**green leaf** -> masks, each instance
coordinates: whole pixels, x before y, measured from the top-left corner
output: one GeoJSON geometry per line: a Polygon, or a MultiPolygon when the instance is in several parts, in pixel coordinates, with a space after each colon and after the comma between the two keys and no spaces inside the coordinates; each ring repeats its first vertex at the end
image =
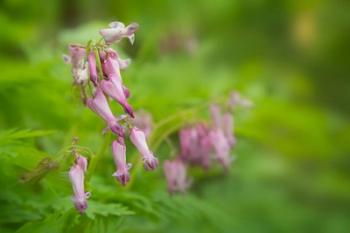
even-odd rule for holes
{"type": "Polygon", "coordinates": [[[135,212],[131,211],[126,207],[120,204],[114,203],[102,203],[90,200],[88,204],[89,206],[86,212],[86,216],[90,218],[91,219],[95,219],[97,215],[98,216],[102,216],[107,217],[111,215],[114,216],[118,216],[133,215],[134,213],[135,212]]]}

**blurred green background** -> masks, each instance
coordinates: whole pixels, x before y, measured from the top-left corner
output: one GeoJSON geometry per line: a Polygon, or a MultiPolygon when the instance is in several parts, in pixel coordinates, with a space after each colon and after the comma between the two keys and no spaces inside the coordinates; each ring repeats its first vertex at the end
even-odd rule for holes
{"type": "MultiPolygon", "coordinates": [[[[348,119],[350,112],[350,2],[345,0],[281,1],[248,0],[184,1],[132,1],[2,0],[0,4],[0,186],[0,232],[240,232],[350,232],[350,125],[348,119]],[[152,146],[161,161],[171,157],[171,152],[162,140],[167,137],[175,139],[177,134],[170,131],[190,121],[208,118],[206,110],[186,115],[188,111],[218,98],[225,98],[231,90],[236,90],[254,102],[255,107],[251,109],[238,109],[235,116],[238,144],[232,153],[238,158],[228,176],[221,175],[220,168],[208,173],[198,170],[191,171],[194,181],[193,186],[186,195],[168,196],[161,168],[153,173],[144,172],[138,162],[132,169],[132,184],[123,189],[111,176],[114,167],[109,146],[110,135],[102,137],[103,122],[81,105],[73,90],[70,69],[62,60],[62,54],[67,52],[67,44],[73,42],[86,42],[90,39],[99,37],[97,30],[116,20],[128,23],[137,21],[140,25],[134,47],[124,41],[116,48],[126,57],[134,59],[132,65],[123,73],[123,77],[132,94],[130,102],[137,109],[146,109],[153,114],[155,122],[168,122],[162,127],[157,127],[152,137],[152,146]],[[70,163],[69,159],[59,160],[74,136],[80,137],[80,145],[89,149],[100,158],[94,173],[88,175],[88,188],[92,193],[87,214],[79,217],[70,201],[71,191],[66,172],[70,163]]],[[[136,161],[137,153],[129,146],[128,157],[136,161]]],[[[115,106],[116,113],[121,110],[115,106]]]]}

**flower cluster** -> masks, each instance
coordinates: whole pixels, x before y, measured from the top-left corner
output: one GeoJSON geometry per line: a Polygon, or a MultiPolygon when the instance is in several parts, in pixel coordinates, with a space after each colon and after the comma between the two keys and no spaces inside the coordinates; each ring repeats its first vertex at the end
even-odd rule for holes
{"type": "MultiPolygon", "coordinates": [[[[121,59],[118,53],[109,46],[127,37],[131,43],[134,44],[134,34],[138,27],[138,23],[132,23],[127,26],[119,22],[113,22],[106,28],[99,31],[103,38],[97,43],[89,41],[86,46],[75,44],[69,45],[69,56],[65,55],[64,58],[66,62],[71,64],[74,84],[79,87],[82,100],[83,103],[105,121],[107,126],[105,132],[109,130],[117,136],[112,143],[113,156],[117,169],[113,175],[123,186],[130,180],[129,171],[131,165],[126,162],[126,151],[125,140],[128,135],[130,140],[140,152],[146,170],[154,170],[158,165],[158,161],[149,148],[146,141],[146,134],[149,134],[149,129],[139,129],[134,122],[135,115],[132,106],[127,102],[130,95],[128,88],[124,86],[120,71],[127,68],[130,63],[130,59],[121,59]],[[110,107],[109,99],[113,100],[121,106],[125,113],[117,117],[115,116],[110,107]]],[[[87,168],[87,162],[84,157],[78,156],[69,174],[73,185],[75,198],[74,199],[75,205],[79,212],[84,212],[87,206],[86,201],[86,196],[84,192],[84,173],[87,168]]]]}
{"type": "Polygon", "coordinates": [[[213,165],[213,161],[218,161],[225,171],[228,171],[233,158],[230,153],[236,144],[236,138],[234,134],[234,120],[233,113],[236,105],[242,105],[247,107],[251,105],[249,101],[240,97],[237,92],[233,92],[230,97],[226,107],[226,111],[222,111],[221,105],[213,104],[210,106],[211,122],[199,122],[182,128],[179,132],[179,137],[180,151],[177,157],[173,160],[168,160],[164,162],[164,171],[167,179],[168,189],[170,193],[179,192],[183,192],[191,185],[187,176],[187,166],[199,166],[207,170],[213,165]]]}

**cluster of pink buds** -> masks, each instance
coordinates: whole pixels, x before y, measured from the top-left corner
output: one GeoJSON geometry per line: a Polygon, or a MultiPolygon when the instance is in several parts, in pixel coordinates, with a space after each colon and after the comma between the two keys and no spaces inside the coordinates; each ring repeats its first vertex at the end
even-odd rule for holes
{"type": "Polygon", "coordinates": [[[222,107],[217,104],[213,104],[210,106],[211,122],[198,122],[194,124],[186,126],[179,131],[179,136],[180,152],[174,160],[168,160],[164,162],[164,170],[168,185],[168,190],[170,193],[179,192],[183,192],[189,187],[190,183],[187,175],[187,168],[190,166],[199,166],[207,170],[213,165],[213,161],[218,161],[225,171],[228,171],[233,158],[230,153],[236,144],[236,138],[234,134],[234,122],[233,113],[236,105],[241,105],[247,107],[251,106],[251,103],[247,100],[240,97],[238,93],[233,92],[230,97],[226,107],[226,111],[222,111],[222,107]]]}
{"type": "MultiPolygon", "coordinates": [[[[74,84],[79,87],[82,100],[84,104],[104,120],[107,126],[104,132],[110,130],[116,137],[112,144],[113,157],[117,168],[117,170],[113,175],[122,185],[126,185],[130,178],[129,171],[131,164],[126,163],[126,151],[125,140],[127,135],[140,153],[146,170],[154,170],[158,165],[158,161],[149,148],[145,138],[149,133],[150,128],[139,129],[135,123],[141,120],[135,120],[134,110],[128,102],[130,94],[128,88],[124,86],[120,71],[127,68],[130,63],[130,59],[121,59],[118,53],[109,46],[118,42],[124,38],[128,38],[131,43],[134,44],[134,34],[138,27],[138,23],[132,23],[127,26],[119,22],[113,22],[106,28],[99,31],[103,38],[97,43],[89,41],[86,46],[77,44],[73,44],[69,45],[69,55],[64,56],[65,61],[71,64],[74,84]],[[126,113],[116,117],[112,111],[109,104],[110,99],[118,103],[126,113]]],[[[86,159],[81,163],[77,161],[85,157],[80,156],[71,169],[70,176],[73,185],[75,197],[75,205],[79,212],[84,212],[87,206],[84,191],[84,172],[86,171],[87,163],[86,159]],[[83,168],[80,164],[84,164],[83,168]]]]}

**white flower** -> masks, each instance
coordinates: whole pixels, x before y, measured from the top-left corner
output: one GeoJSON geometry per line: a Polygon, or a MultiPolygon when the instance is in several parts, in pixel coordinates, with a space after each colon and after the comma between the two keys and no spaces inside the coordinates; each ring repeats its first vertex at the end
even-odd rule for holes
{"type": "Polygon", "coordinates": [[[109,24],[109,28],[101,29],[100,32],[104,39],[107,44],[110,44],[118,42],[123,38],[127,37],[132,45],[134,42],[135,37],[134,32],[138,30],[139,25],[136,23],[132,23],[127,26],[120,22],[113,22],[109,24]]]}

